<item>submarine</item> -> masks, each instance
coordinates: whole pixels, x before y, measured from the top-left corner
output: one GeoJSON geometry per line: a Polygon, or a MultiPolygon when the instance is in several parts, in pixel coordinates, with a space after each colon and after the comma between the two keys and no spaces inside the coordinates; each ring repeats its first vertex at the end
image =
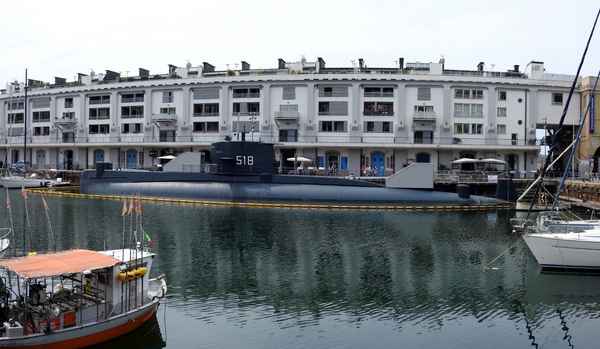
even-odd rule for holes
{"type": "MultiPolygon", "coordinates": [[[[400,187],[391,179],[405,169],[388,178],[385,185],[352,178],[280,174],[273,143],[258,141],[234,140],[226,136],[225,140],[212,143],[210,153],[211,163],[204,163],[201,152],[184,152],[164,166],[162,171],[140,170],[114,170],[110,162],[98,162],[95,169],[83,170],[80,179],[80,194],[136,196],[151,198],[179,199],[218,202],[288,204],[321,205],[408,207],[431,206],[449,206],[458,208],[487,209],[509,206],[508,193],[515,190],[511,180],[498,182],[496,198],[470,195],[467,187],[454,193],[433,191],[433,165],[430,163],[431,189],[420,189],[400,187]]],[[[423,176],[417,175],[412,180],[423,176]]]]}

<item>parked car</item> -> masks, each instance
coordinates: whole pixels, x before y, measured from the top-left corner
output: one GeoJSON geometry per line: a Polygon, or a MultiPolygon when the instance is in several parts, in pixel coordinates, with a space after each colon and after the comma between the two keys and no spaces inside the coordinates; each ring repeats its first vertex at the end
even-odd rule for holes
{"type": "Polygon", "coordinates": [[[28,161],[23,161],[21,160],[14,164],[13,167],[18,170],[24,169],[22,168],[25,166],[30,166],[30,162],[28,161]]]}

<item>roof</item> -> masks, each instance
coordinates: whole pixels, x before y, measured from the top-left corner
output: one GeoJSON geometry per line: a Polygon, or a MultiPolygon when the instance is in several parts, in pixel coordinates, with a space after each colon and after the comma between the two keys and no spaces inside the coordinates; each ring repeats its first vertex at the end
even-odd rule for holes
{"type": "Polygon", "coordinates": [[[31,278],[53,276],[103,268],[112,266],[122,263],[119,260],[101,253],[88,250],[78,249],[63,252],[15,258],[0,260],[0,267],[11,270],[20,275],[26,278],[31,278]]]}

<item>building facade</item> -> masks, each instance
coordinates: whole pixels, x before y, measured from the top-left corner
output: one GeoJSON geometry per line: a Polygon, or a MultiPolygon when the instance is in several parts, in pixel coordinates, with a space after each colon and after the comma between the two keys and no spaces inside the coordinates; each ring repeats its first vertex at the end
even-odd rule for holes
{"type": "MultiPolygon", "coordinates": [[[[346,68],[326,68],[323,58],[314,62],[289,62],[279,59],[277,68],[262,70],[251,69],[249,63],[241,62],[240,69],[217,70],[211,65],[177,67],[170,64],[168,74],[150,75],[149,71],[141,68],[137,77],[125,77],[108,69],[105,74],[79,74],[73,83],[57,77],[54,84],[29,79],[26,99],[24,83],[11,83],[0,95],[0,143],[4,148],[4,164],[9,165],[25,158],[36,168],[54,168],[75,169],[92,168],[97,161],[108,161],[121,168],[136,169],[157,166],[159,157],[189,151],[209,152],[211,143],[229,136],[235,139],[245,132],[246,139],[274,142],[282,169],[294,165],[286,159],[298,156],[314,159],[312,167],[333,168],[338,175],[360,174],[365,167],[376,167],[380,176],[388,175],[413,162],[433,162],[438,169],[450,169],[452,161],[461,158],[494,158],[506,161],[504,170],[515,174],[535,172],[543,139],[535,131],[545,129],[549,135],[560,119],[574,76],[546,74],[542,62],[531,61],[522,73],[517,66],[503,72],[486,70],[483,62],[472,71],[446,69],[444,59],[437,63],[405,63],[402,57],[393,68],[368,68],[362,59],[346,68]]],[[[581,95],[579,82],[564,122],[575,129],[581,114],[581,95]]]]}

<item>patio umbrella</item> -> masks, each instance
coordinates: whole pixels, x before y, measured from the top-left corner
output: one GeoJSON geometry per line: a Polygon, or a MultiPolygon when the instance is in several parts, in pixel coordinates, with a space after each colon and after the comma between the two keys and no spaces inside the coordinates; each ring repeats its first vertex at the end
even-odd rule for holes
{"type": "Polygon", "coordinates": [[[298,157],[293,157],[287,158],[287,161],[302,162],[313,162],[313,159],[308,158],[303,156],[296,156],[298,157]]]}
{"type": "Polygon", "coordinates": [[[499,159],[491,158],[487,158],[482,160],[481,161],[481,162],[493,164],[498,164],[503,165],[507,162],[499,159]]]}
{"type": "Polygon", "coordinates": [[[176,158],[176,156],[172,155],[167,155],[159,157],[156,159],[165,160],[171,160],[176,158]]]}
{"type": "Polygon", "coordinates": [[[452,161],[452,164],[459,164],[470,163],[474,163],[478,162],[478,160],[469,158],[463,158],[456,160],[452,161]]]}

